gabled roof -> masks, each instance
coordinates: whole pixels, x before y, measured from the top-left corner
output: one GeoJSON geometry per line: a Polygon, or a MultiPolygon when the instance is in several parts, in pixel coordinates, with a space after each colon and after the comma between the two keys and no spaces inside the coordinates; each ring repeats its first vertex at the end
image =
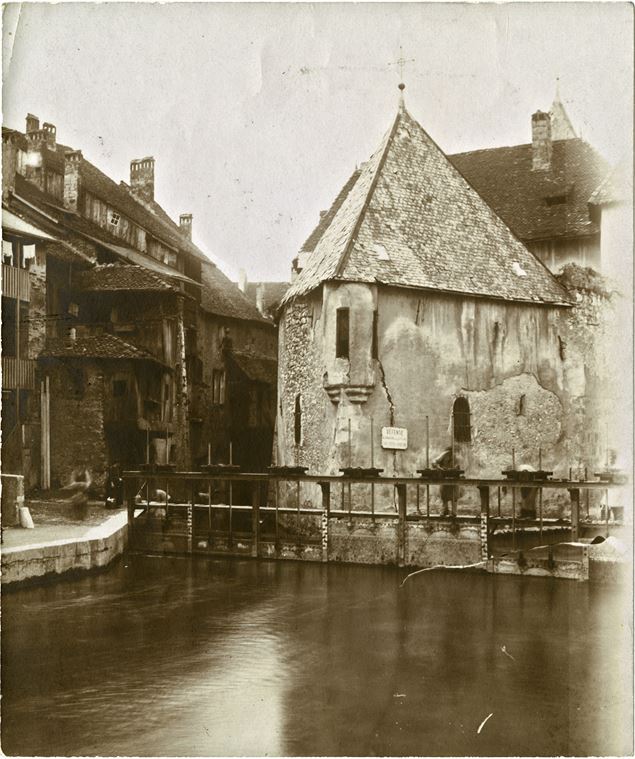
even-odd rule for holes
{"type": "Polygon", "coordinates": [[[493,298],[540,303],[570,303],[566,292],[543,264],[531,254],[450,162],[421,126],[415,121],[402,104],[390,131],[384,138],[379,148],[367,162],[317,243],[305,266],[287,292],[284,301],[308,292],[328,280],[375,282],[389,285],[421,288],[493,298]]]}
{"type": "Polygon", "coordinates": [[[233,283],[211,262],[202,263],[201,272],[201,307],[209,313],[236,319],[248,320],[270,325],[270,321],[264,318],[255,306],[237,286],[233,283]]]}
{"type": "Polygon", "coordinates": [[[132,345],[113,335],[107,334],[97,336],[72,339],[48,339],[45,348],[39,353],[39,358],[65,358],[146,360],[161,364],[153,355],[142,349],[132,345]]]}
{"type": "Polygon", "coordinates": [[[589,197],[606,173],[608,166],[595,150],[580,138],[553,141],[552,147],[551,170],[532,171],[532,145],[528,144],[472,151],[448,156],[448,158],[521,240],[526,241],[559,237],[563,238],[597,234],[600,228],[589,217],[587,205],[589,197]],[[557,198],[562,202],[552,202],[557,198]]]}
{"type": "MultiPolygon", "coordinates": [[[[108,202],[131,220],[171,247],[188,252],[200,260],[210,260],[204,253],[181,233],[179,227],[156,202],[146,203],[134,195],[130,187],[124,181],[118,184],[82,156],[80,164],[80,173],[83,189],[108,202]]],[[[74,149],[58,143],[54,150],[43,148],[42,152],[44,167],[63,175],[64,171],[64,154],[74,149]]]]}
{"type": "Polygon", "coordinates": [[[108,264],[96,266],[92,269],[78,273],[76,280],[77,284],[83,291],[128,291],[179,292],[181,291],[159,275],[141,266],[131,265],[108,264]]]}

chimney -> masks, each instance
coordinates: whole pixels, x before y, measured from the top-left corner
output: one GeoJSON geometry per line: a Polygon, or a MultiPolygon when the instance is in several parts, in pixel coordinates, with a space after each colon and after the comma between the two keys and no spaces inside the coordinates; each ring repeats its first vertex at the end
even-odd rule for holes
{"type": "Polygon", "coordinates": [[[240,290],[244,293],[246,293],[247,281],[247,276],[245,270],[241,268],[239,271],[239,279],[238,286],[240,290]]]}
{"type": "Polygon", "coordinates": [[[29,113],[26,117],[26,133],[28,134],[39,130],[39,118],[29,113]]]}
{"type": "Polygon", "coordinates": [[[56,146],[56,127],[52,124],[45,122],[42,129],[47,147],[52,150],[55,150],[56,146]]]}
{"type": "Polygon", "coordinates": [[[154,200],[154,171],[155,161],[152,155],[144,158],[132,160],[130,166],[130,185],[133,192],[145,201],[150,202],[154,200]]]}
{"type": "Polygon", "coordinates": [[[80,173],[80,166],[82,159],[82,152],[78,150],[65,152],[64,169],[63,202],[65,208],[71,211],[77,212],[79,207],[80,173]]]}
{"type": "Polygon", "coordinates": [[[257,284],[256,291],[256,305],[259,312],[264,316],[265,314],[264,300],[265,290],[265,286],[263,282],[257,284]]]}
{"type": "Polygon", "coordinates": [[[189,240],[192,241],[192,214],[181,214],[179,218],[179,224],[181,233],[189,240]]]}
{"type": "Polygon", "coordinates": [[[551,128],[551,118],[549,113],[538,111],[532,115],[532,170],[549,170],[551,167],[552,145],[551,128]]]}

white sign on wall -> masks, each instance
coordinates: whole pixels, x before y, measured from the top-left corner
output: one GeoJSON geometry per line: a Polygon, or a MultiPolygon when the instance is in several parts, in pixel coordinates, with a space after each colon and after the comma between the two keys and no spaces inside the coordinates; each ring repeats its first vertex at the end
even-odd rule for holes
{"type": "Polygon", "coordinates": [[[406,428],[388,427],[382,427],[382,435],[381,444],[383,449],[402,450],[408,449],[408,432],[406,428]]]}

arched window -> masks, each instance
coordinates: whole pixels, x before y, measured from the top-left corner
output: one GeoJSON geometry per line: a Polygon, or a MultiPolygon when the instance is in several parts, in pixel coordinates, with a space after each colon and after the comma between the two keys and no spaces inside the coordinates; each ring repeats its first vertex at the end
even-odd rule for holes
{"type": "Polygon", "coordinates": [[[295,398],[294,417],[294,433],[295,445],[301,445],[302,441],[302,419],[301,396],[299,393],[295,398]]]}
{"type": "Polygon", "coordinates": [[[456,399],[453,406],[453,432],[455,442],[471,442],[470,406],[467,398],[461,396],[456,399]]]}

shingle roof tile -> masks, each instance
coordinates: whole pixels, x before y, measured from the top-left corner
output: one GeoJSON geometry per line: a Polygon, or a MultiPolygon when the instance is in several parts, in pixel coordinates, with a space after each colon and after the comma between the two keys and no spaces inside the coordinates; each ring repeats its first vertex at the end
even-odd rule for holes
{"type": "Polygon", "coordinates": [[[364,167],[317,243],[305,266],[287,292],[285,301],[314,289],[323,281],[334,279],[381,283],[540,303],[568,303],[569,299],[565,291],[544,265],[532,255],[456,169],[418,123],[402,106],[389,133],[364,167]]]}
{"type": "Polygon", "coordinates": [[[39,355],[40,358],[70,358],[103,359],[125,359],[148,360],[160,363],[153,355],[146,351],[130,344],[113,335],[107,334],[83,338],[78,338],[74,340],[48,339],[46,345],[39,355]]]}
{"type": "Polygon", "coordinates": [[[132,265],[108,264],[98,266],[86,271],[81,272],[77,275],[76,282],[81,289],[88,291],[147,291],[180,292],[178,288],[170,285],[166,279],[144,267],[132,265]]]}

